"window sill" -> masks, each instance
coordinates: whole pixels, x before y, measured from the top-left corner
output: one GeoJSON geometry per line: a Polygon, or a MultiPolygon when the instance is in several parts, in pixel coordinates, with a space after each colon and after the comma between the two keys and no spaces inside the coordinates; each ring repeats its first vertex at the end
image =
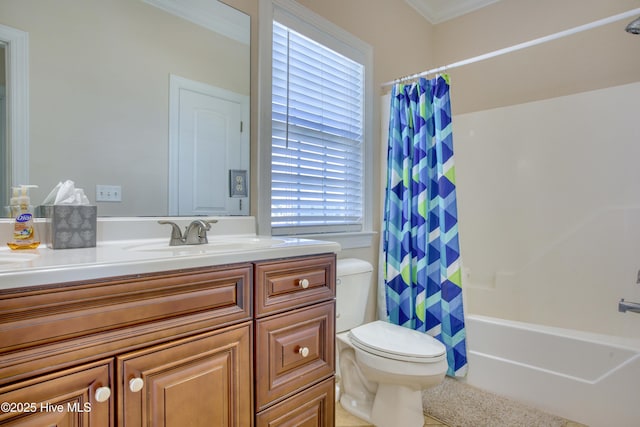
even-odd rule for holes
{"type": "Polygon", "coordinates": [[[378,233],[371,231],[365,231],[363,232],[331,233],[297,235],[292,237],[305,238],[335,242],[341,245],[341,250],[372,247],[374,237],[378,233]]]}

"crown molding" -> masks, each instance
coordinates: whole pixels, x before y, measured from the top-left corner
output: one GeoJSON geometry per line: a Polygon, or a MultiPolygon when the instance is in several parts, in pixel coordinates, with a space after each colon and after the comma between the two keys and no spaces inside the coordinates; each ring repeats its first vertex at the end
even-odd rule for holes
{"type": "Polygon", "coordinates": [[[455,1],[447,0],[404,0],[432,24],[437,24],[479,9],[498,1],[500,0],[459,0],[455,1]]]}

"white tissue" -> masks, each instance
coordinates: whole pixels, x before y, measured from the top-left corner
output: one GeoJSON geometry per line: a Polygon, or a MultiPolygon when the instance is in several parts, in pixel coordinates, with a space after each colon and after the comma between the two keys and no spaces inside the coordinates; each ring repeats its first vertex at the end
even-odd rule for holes
{"type": "Polygon", "coordinates": [[[90,203],[82,188],[75,188],[74,182],[70,180],[66,180],[66,181],[58,183],[45,199],[43,203],[45,205],[89,205],[90,203]]]}

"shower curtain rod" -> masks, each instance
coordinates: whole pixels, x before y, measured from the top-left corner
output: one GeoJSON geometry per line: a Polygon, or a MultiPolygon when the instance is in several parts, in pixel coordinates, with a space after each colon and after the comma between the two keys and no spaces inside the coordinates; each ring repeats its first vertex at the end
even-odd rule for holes
{"type": "Polygon", "coordinates": [[[640,7],[632,10],[595,21],[566,30],[518,44],[463,60],[416,74],[403,77],[382,84],[382,87],[390,86],[394,84],[415,79],[432,74],[443,72],[451,69],[478,62],[495,57],[554,40],[595,28],[640,14],[640,7]]]}

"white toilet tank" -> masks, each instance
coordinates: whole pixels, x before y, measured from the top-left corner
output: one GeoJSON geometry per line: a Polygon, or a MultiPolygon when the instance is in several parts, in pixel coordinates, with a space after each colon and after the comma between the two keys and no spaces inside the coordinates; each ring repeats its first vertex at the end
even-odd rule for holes
{"type": "Polygon", "coordinates": [[[349,258],[337,260],[336,273],[337,278],[336,283],[336,332],[338,333],[349,330],[364,323],[373,269],[372,265],[364,260],[349,258]]]}

